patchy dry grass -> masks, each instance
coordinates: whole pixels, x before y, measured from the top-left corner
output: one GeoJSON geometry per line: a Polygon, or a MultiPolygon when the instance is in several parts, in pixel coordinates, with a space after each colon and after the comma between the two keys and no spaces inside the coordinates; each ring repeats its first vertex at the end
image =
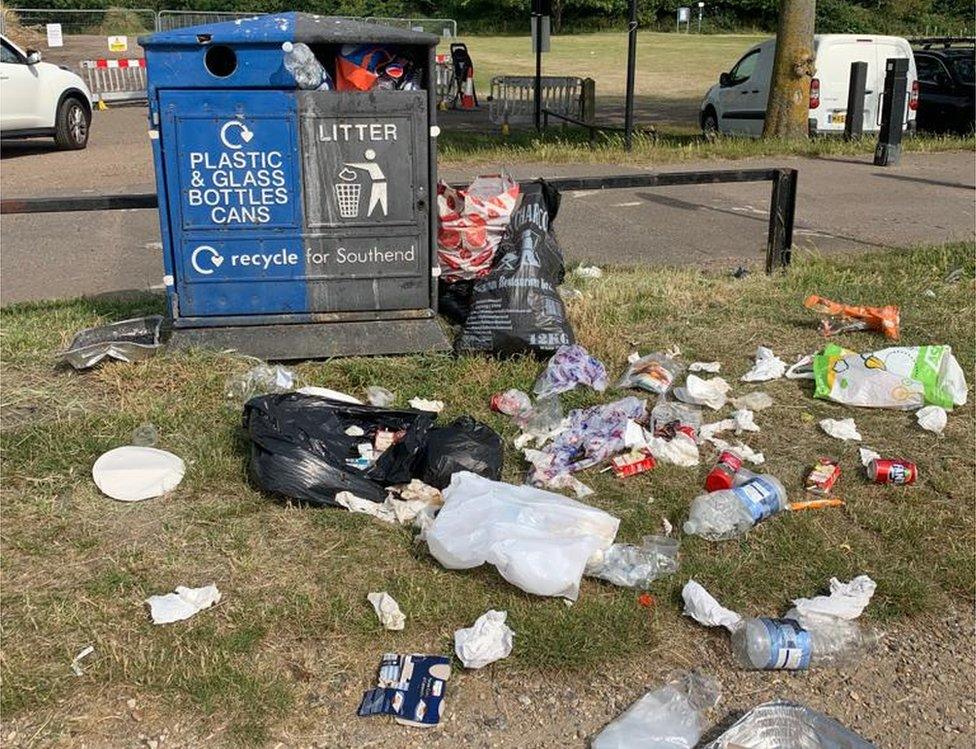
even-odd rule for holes
{"type": "MultiPolygon", "coordinates": [[[[272,727],[307,728],[307,684],[342,701],[340,713],[352,717],[356,691],[371,680],[380,653],[388,650],[450,652],[451,633],[491,607],[505,609],[518,636],[516,650],[503,668],[541,677],[580,669],[597,670],[687,634],[674,617],[681,583],[693,574],[729,606],[756,613],[780,611],[790,598],[820,590],[826,578],[868,572],[880,585],[869,615],[883,622],[931,611],[951,600],[970,601],[973,591],[974,418],[972,404],[952,413],[944,439],[919,430],[911,414],[850,409],[811,399],[809,384],[782,380],[765,386],[777,404],[757,415],[762,431],[749,440],[791,492],[799,492],[806,469],[824,452],[842,459],[845,509],[778,517],[740,541],[716,545],[693,537],[682,542],[683,572],[653,586],[663,611],[650,619],[629,591],[587,580],[576,606],[524,595],[486,568],[461,573],[444,571],[405,530],[344,512],[287,507],[258,492],[246,479],[246,446],[237,429],[239,414],[222,403],[223,381],[250,365],[240,358],[201,352],[165,355],[134,365],[110,364],[84,375],[55,368],[53,354],[81,326],[162,309],[157,299],[110,305],[88,300],[13,307],[2,311],[3,394],[2,399],[2,708],[5,721],[37,715],[37,739],[91,740],[127,694],[138,694],[157,714],[187,716],[199,741],[214,731],[226,744],[263,743],[272,727]],[[102,451],[126,443],[133,428],[147,419],[159,428],[161,445],[187,460],[187,477],[172,495],[133,506],[101,497],[90,480],[90,465],[102,451]],[[866,443],[883,453],[917,460],[922,478],[917,488],[874,487],[860,477],[855,447],[829,440],[815,426],[819,418],[855,416],[866,443]],[[154,628],[141,602],[150,594],[216,581],[226,598],[217,608],[182,624],[154,628]],[[381,631],[365,598],[366,591],[386,589],[399,600],[409,620],[403,633],[381,631]],[[97,648],[80,680],[67,667],[74,654],[90,642],[97,648]]],[[[585,297],[570,306],[580,340],[617,372],[633,346],[648,351],[679,343],[687,361],[719,359],[736,394],[754,389],[738,381],[759,342],[790,358],[822,346],[813,318],[799,303],[811,291],[848,301],[901,304],[905,344],[951,343],[966,373],[974,364],[974,246],[953,246],[827,259],[803,253],[788,273],[770,279],[756,273],[740,280],[690,269],[614,268],[604,279],[579,285],[585,297]],[[947,270],[964,269],[959,283],[944,283],[947,270]]],[[[530,388],[539,362],[439,355],[306,363],[296,367],[303,381],[355,392],[374,382],[395,390],[401,403],[419,394],[447,400],[443,421],[468,412],[512,438],[512,424],[488,410],[488,394],[509,387],[530,388]]],[[[662,515],[679,527],[708,467],[689,470],[669,466],[623,481],[591,471],[582,478],[597,491],[591,501],[621,517],[621,541],[659,530],[662,515]]],[[[872,334],[853,334],[841,342],[864,351],[885,344],[872,334]]],[[[525,465],[510,451],[504,478],[519,482],[525,465]]],[[[571,407],[606,400],[588,391],[564,398],[571,407]]]]}

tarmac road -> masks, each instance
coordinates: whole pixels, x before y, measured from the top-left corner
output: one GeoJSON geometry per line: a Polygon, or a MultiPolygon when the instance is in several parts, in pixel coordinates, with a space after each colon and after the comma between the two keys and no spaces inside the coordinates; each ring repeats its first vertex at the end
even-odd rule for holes
{"type": "MultiPolygon", "coordinates": [[[[866,158],[772,158],[665,165],[652,171],[663,171],[780,166],[800,169],[794,245],[826,252],[973,239],[976,222],[976,159],[971,152],[926,155],[906,154],[898,167],[876,168],[866,158]]],[[[698,264],[734,269],[738,264],[760,261],[764,254],[768,221],[769,183],[744,184],[566,193],[555,227],[568,260],[611,264],[698,264]]],[[[156,211],[118,211],[97,213],[7,215],[0,225],[0,302],[5,303],[161,287],[163,269],[156,211]]],[[[96,113],[89,148],[80,152],[56,152],[44,141],[4,142],[2,150],[3,197],[154,191],[154,186],[144,107],[124,107],[96,113]]],[[[503,165],[517,178],[635,172],[626,165],[503,165]]],[[[474,174],[451,169],[441,175],[450,181],[464,179],[474,174]]]]}

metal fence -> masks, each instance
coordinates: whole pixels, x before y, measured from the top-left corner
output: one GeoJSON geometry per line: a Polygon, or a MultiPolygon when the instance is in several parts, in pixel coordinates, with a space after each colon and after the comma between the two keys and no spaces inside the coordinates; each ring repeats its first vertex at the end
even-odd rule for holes
{"type": "MultiPolygon", "coordinates": [[[[46,24],[57,23],[61,25],[63,35],[133,35],[247,18],[262,14],[253,12],[197,11],[185,10],[155,10],[147,8],[73,9],[48,9],[3,7],[0,16],[0,32],[11,37],[24,46],[40,46],[46,41],[46,24]]],[[[457,38],[457,21],[444,18],[415,18],[365,17],[361,19],[341,16],[371,23],[428,32],[446,38],[457,38]]]]}
{"type": "MultiPolygon", "coordinates": [[[[535,78],[531,76],[498,76],[491,79],[491,97],[489,101],[489,119],[494,124],[521,124],[533,122],[535,109],[535,78]]],[[[579,77],[563,76],[543,76],[541,80],[542,108],[553,113],[578,119],[582,118],[582,81],[579,77]]]]}

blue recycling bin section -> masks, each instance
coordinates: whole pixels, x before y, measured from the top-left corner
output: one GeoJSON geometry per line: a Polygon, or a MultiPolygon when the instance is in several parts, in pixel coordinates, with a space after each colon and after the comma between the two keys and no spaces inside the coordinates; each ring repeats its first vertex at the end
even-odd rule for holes
{"type": "Polygon", "coordinates": [[[173,345],[230,348],[267,359],[296,359],[358,354],[383,354],[447,349],[447,340],[437,320],[436,197],[436,94],[434,86],[436,35],[302,13],[283,13],[159,33],[140,38],[147,64],[149,123],[158,192],[166,291],[173,345]],[[308,46],[335,81],[339,52],[350,45],[377,45],[394,50],[414,77],[413,90],[303,90],[285,64],[285,49],[300,42],[308,46]]]}

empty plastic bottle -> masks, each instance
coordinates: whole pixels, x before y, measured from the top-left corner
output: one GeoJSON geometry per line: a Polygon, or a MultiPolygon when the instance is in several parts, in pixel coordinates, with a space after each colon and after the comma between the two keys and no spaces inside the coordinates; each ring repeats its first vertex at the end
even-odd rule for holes
{"type": "Polygon", "coordinates": [[[307,45],[303,43],[284,42],[281,47],[284,52],[284,66],[291,73],[300,89],[311,90],[332,90],[331,78],[307,45]]]}
{"type": "Polygon", "coordinates": [[[716,680],[699,672],[677,673],[667,685],[646,694],[600,732],[591,743],[592,749],[630,749],[637,746],[643,749],[691,749],[698,744],[705,726],[703,712],[717,704],[720,694],[720,686],[716,680]]]}
{"type": "Polygon", "coordinates": [[[871,628],[862,628],[857,621],[828,616],[809,617],[801,627],[794,608],[783,619],[761,618],[744,619],[731,633],[731,644],[735,658],[743,668],[766,670],[801,670],[810,668],[848,665],[874,648],[880,638],[879,634],[871,628]]]}
{"type": "Polygon", "coordinates": [[[768,474],[762,474],[736,484],[732,488],[700,495],[694,499],[690,507],[689,518],[683,527],[685,533],[701,536],[710,540],[726,540],[743,535],[758,522],[787,508],[787,494],[779,480],[768,474]]]}
{"type": "Polygon", "coordinates": [[[153,447],[156,445],[158,438],[157,430],[153,424],[149,422],[145,422],[134,429],[131,438],[131,444],[135,446],[148,447],[153,447]]]}

